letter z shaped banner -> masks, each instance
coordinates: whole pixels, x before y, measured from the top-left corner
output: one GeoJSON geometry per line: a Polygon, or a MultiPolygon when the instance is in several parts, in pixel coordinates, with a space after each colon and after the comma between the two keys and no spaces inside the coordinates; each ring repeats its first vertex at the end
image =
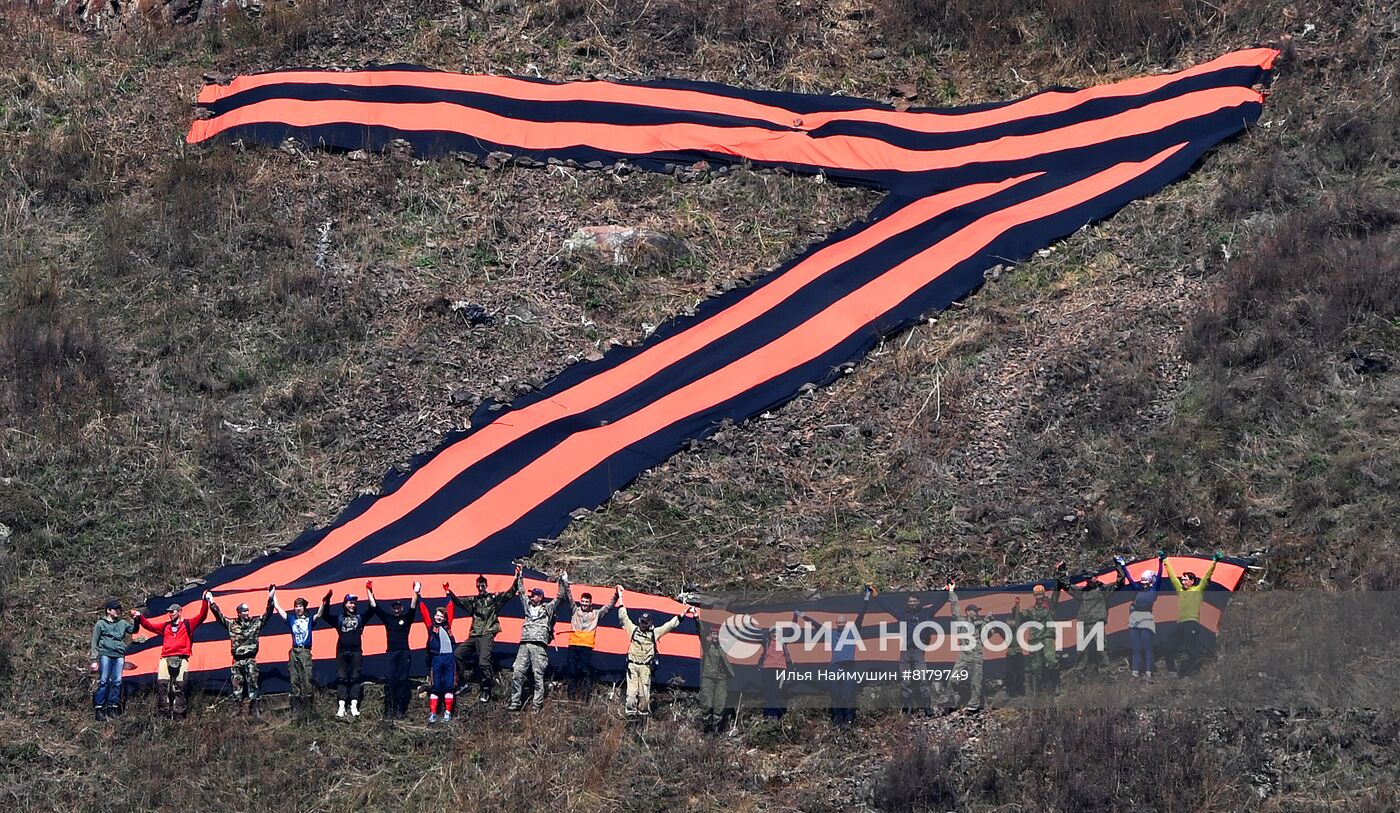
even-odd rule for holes
{"type": "MultiPolygon", "coordinates": [[[[207,116],[194,122],[187,140],[278,144],[287,139],[336,150],[381,149],[395,139],[407,140],[421,157],[502,152],[540,162],[555,159],[596,167],[622,162],[655,171],[702,161],[780,168],[889,192],[867,220],[842,230],[754,282],[703,302],[694,315],[674,318],[637,346],[615,347],[599,361],[570,365],[547,385],[506,405],[487,405],[406,473],[390,472],[378,496],[357,498],[329,526],[309,531],[278,552],[213,572],[205,582],[228,607],[243,601],[258,608],[268,584],[278,584],[283,596],[358,593],[366,578],[378,579],[379,598],[406,597],[415,578],[431,588],[424,599],[440,602],[442,581],[455,578],[460,592],[484,572],[495,591],[510,585],[513,560],[527,555],[533,541],[558,535],[575,509],[597,507],[640,474],[728,420],[741,421],[788,401],[807,383],[827,384],[884,337],[974,291],[993,264],[1017,261],[1181,177],[1211,148],[1257,121],[1275,50],[1235,52],[1190,69],[1080,90],[1053,89],[1011,102],[961,108],[901,110],[863,99],[752,90],[688,81],[554,83],[524,78],[462,75],[400,65],[352,71],[294,70],[236,77],[229,85],[204,87],[198,99],[207,116]]],[[[663,640],[659,681],[695,681],[700,650],[693,622],[663,640]]],[[[223,628],[211,623],[198,628],[191,667],[201,682],[221,681],[230,657],[223,628]]],[[[596,637],[601,663],[619,669],[628,641],[610,618],[596,637]]],[[[285,687],[285,633],[266,639],[269,689],[285,687]]],[[[520,632],[520,603],[511,600],[501,617],[500,652],[509,653],[520,632]]],[[[319,678],[330,678],[335,633],[323,628],[313,638],[319,678]]],[[[150,680],[159,651],[153,642],[134,648],[132,678],[150,680]]],[[[668,598],[630,594],[628,605],[667,617],[682,607],[668,598]]],[[[363,634],[368,674],[385,648],[384,629],[376,624],[363,634]]],[[[198,603],[198,588],[149,602],[157,613],[169,602],[198,603]]],[[[463,617],[455,634],[461,639],[471,621],[463,617]]],[[[529,573],[526,586],[542,585],[539,573],[529,573]]]]}

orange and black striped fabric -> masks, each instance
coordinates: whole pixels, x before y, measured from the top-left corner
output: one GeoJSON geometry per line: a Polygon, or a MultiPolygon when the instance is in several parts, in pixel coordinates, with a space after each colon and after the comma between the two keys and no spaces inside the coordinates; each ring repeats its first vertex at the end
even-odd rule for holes
{"type": "MultiPolygon", "coordinates": [[[[571,365],[545,386],[506,405],[484,405],[465,431],[454,433],[405,473],[391,473],[378,496],[356,499],[332,524],[305,534],[278,552],[210,574],[206,581],[223,602],[259,604],[268,584],[277,584],[283,596],[355,592],[367,577],[375,578],[381,597],[406,597],[414,579],[436,586],[447,576],[465,587],[480,572],[499,590],[535,540],[556,536],[576,509],[597,507],[640,474],[728,420],[741,421],[790,400],[809,382],[823,386],[889,334],[977,289],[988,266],[1016,261],[1184,175],[1207,150],[1257,121],[1275,50],[1255,48],[1185,70],[1081,90],[1054,89],[1012,102],[962,108],[899,110],[863,99],[750,90],[700,82],[549,82],[515,77],[469,76],[395,65],[350,72],[296,70],[246,76],[202,90],[198,102],[209,115],[194,122],[187,140],[276,144],[286,139],[337,150],[378,149],[402,138],[421,156],[510,154],[525,162],[572,161],[589,168],[625,162],[643,169],[662,170],[698,162],[778,167],[889,191],[867,220],[842,230],[752,284],[706,301],[694,315],[673,319],[637,346],[616,347],[598,361],[571,365]]],[[[689,625],[662,641],[664,667],[656,678],[694,680],[699,643],[689,625]]],[[[201,628],[193,668],[209,674],[230,661],[218,624],[201,628]]],[[[598,652],[620,657],[626,646],[618,629],[601,629],[598,652]]],[[[665,616],[681,609],[675,601],[653,596],[631,602],[665,616]]],[[[137,678],[153,673],[156,653],[148,647],[133,653],[137,678]]],[[[317,633],[315,655],[329,657],[331,632],[317,633]]],[[[373,627],[364,636],[367,657],[383,650],[373,627]]],[[[510,644],[519,624],[507,617],[500,642],[510,644]]],[[[263,649],[266,658],[281,649],[275,637],[263,649]]],[[[175,600],[198,601],[195,589],[175,600]]],[[[172,598],[152,600],[154,611],[172,598]]]]}

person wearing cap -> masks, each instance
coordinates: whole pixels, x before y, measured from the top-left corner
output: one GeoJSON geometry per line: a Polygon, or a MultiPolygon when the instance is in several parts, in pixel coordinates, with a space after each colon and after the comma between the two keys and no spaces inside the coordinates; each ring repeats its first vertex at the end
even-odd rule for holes
{"type": "MultiPolygon", "coordinates": [[[[1064,561],[1056,564],[1056,591],[1053,604],[1058,607],[1060,591],[1067,592],[1080,602],[1076,617],[1080,630],[1087,632],[1107,625],[1110,596],[1123,587],[1125,582],[1123,574],[1115,572],[1115,581],[1111,583],[1101,581],[1092,574],[1069,579],[1064,561]],[[1082,584],[1075,583],[1082,579],[1082,584]]],[[[1083,668],[1096,672],[1100,671],[1106,662],[1104,651],[1097,647],[1091,647],[1084,651],[1083,668]]]]}
{"type": "Polygon", "coordinates": [[[459,597],[449,591],[447,595],[456,608],[471,616],[471,624],[466,639],[458,645],[455,651],[457,677],[465,687],[470,676],[474,678],[479,688],[479,701],[484,704],[490,701],[495,679],[493,652],[495,640],[500,631],[499,614],[506,601],[516,596],[518,591],[518,581],[513,579],[508,589],[494,593],[489,590],[489,583],[485,575],[478,575],[475,585],[477,591],[475,596],[459,597]]]}
{"type": "Polygon", "coordinates": [[[1199,668],[1201,660],[1214,649],[1214,635],[1200,624],[1201,605],[1216,568],[1223,555],[1217,551],[1212,557],[1211,563],[1203,578],[1198,578],[1194,572],[1187,571],[1179,577],[1175,574],[1169,561],[1164,562],[1165,569],[1177,597],[1178,616],[1172,637],[1171,649],[1178,658],[1176,667],[1177,677],[1185,677],[1192,674],[1199,668]]]}
{"type": "Polygon", "coordinates": [[[291,691],[291,710],[297,717],[306,717],[314,710],[314,693],[312,643],[314,626],[321,616],[320,608],[313,614],[309,612],[309,603],[305,597],[297,597],[294,601],[294,609],[290,614],[282,608],[276,599],[274,590],[273,600],[274,610],[289,625],[291,641],[288,658],[288,672],[291,691]]]}
{"type": "Polygon", "coordinates": [[[600,607],[593,604],[591,593],[584,591],[573,605],[571,614],[566,666],[567,692],[570,698],[576,700],[587,700],[593,693],[597,672],[593,659],[596,643],[596,637],[600,619],[616,608],[617,596],[615,592],[607,604],[600,607]]]}
{"type": "MultiPolygon", "coordinates": [[[[546,601],[544,591],[536,586],[524,594],[522,625],[519,645],[513,665],[512,688],[509,710],[518,712],[523,706],[524,684],[527,672],[531,674],[534,681],[532,703],[535,710],[542,708],[546,689],[545,675],[548,664],[547,648],[553,636],[554,619],[561,605],[567,606],[569,602],[569,584],[567,573],[561,573],[556,579],[556,597],[546,601]]],[[[518,565],[516,571],[516,592],[523,593],[523,573],[518,565]]]]}
{"type": "Polygon", "coordinates": [[[682,614],[674,617],[660,626],[654,626],[650,613],[642,612],[635,622],[626,608],[623,587],[618,585],[615,592],[619,616],[625,633],[629,638],[627,662],[625,712],[628,717],[649,716],[651,711],[650,690],[654,671],[658,658],[658,640],[678,627],[683,617],[696,617],[696,609],[687,605],[682,614]]]}
{"type": "Polygon", "coordinates": [[[1137,580],[1132,581],[1123,556],[1115,557],[1115,564],[1134,594],[1128,622],[1131,647],[1130,666],[1132,677],[1152,679],[1154,663],[1153,645],[1156,631],[1153,608],[1166,557],[1165,551],[1159,551],[1156,571],[1149,567],[1142,569],[1137,580]]]}
{"type": "Polygon", "coordinates": [[[1055,694],[1058,686],[1058,653],[1054,629],[1055,612],[1043,584],[1035,584],[1032,589],[1033,603],[1029,610],[1021,610],[1019,596],[1013,606],[1011,626],[1017,631],[1016,639],[1012,643],[1012,647],[1018,647],[1022,637],[1019,631],[1023,625],[1030,625],[1024,638],[1029,647],[1023,657],[1026,683],[1032,694],[1055,694]]]}
{"type": "Polygon", "coordinates": [[[131,620],[120,617],[121,605],[118,600],[112,599],[106,602],[103,615],[94,623],[89,654],[90,670],[98,675],[98,682],[93,701],[95,720],[102,721],[119,714],[122,700],[122,679],[129,638],[137,628],[131,620]]]}
{"type": "Polygon", "coordinates": [[[257,662],[260,636],[266,623],[275,611],[275,587],[269,587],[265,611],[261,616],[251,616],[247,603],[239,603],[235,619],[229,619],[223,614],[209,591],[205,591],[204,598],[214,617],[228,632],[232,656],[231,681],[235,700],[240,700],[246,695],[249,702],[249,714],[260,716],[260,701],[259,668],[257,662]]]}
{"type": "MultiPolygon", "coordinates": [[[[358,609],[358,597],[353,594],[346,594],[339,612],[333,610],[330,604],[333,591],[328,591],[323,598],[318,616],[336,630],[338,636],[336,651],[338,718],[346,717],[348,701],[350,717],[359,717],[359,702],[362,697],[362,636],[369,610],[363,616],[358,609]]],[[[366,581],[366,588],[371,610],[376,606],[372,590],[372,582],[366,581]]]]}
{"type": "MultiPolygon", "coordinates": [[[[951,675],[939,685],[939,705],[950,710],[956,707],[961,694],[960,687],[965,685],[969,691],[965,710],[976,713],[981,710],[984,696],[983,671],[984,661],[983,638],[985,626],[988,622],[978,605],[970,604],[963,608],[955,591],[955,582],[951,580],[946,585],[952,619],[962,627],[954,633],[967,633],[966,645],[961,647],[951,675]]],[[[961,643],[965,639],[960,635],[955,640],[961,643]]]]}
{"type": "Polygon", "coordinates": [[[162,642],[157,672],[158,700],[162,712],[170,712],[176,715],[184,715],[187,709],[186,692],[189,659],[192,653],[194,632],[208,616],[208,602],[201,600],[196,614],[191,618],[183,618],[181,604],[173,603],[167,608],[168,620],[157,625],[143,616],[139,610],[131,610],[133,621],[142,628],[160,638],[162,642]]]}
{"type": "Polygon", "coordinates": [[[419,591],[415,590],[413,597],[406,608],[403,599],[393,599],[387,611],[382,605],[373,604],[372,611],[385,627],[386,637],[386,658],[387,664],[385,676],[384,713],[386,719],[402,719],[406,716],[411,697],[410,673],[411,665],[411,654],[409,638],[414,616],[420,605],[419,591]]]}
{"type": "MultiPolygon", "coordinates": [[[[455,642],[451,629],[454,618],[454,602],[450,601],[430,613],[425,603],[421,603],[421,583],[414,582],[415,603],[422,615],[423,621],[428,630],[427,649],[429,664],[429,724],[437,723],[439,707],[443,710],[442,722],[451,722],[456,684],[455,642]]],[[[444,591],[449,589],[448,583],[443,583],[444,591]]]]}

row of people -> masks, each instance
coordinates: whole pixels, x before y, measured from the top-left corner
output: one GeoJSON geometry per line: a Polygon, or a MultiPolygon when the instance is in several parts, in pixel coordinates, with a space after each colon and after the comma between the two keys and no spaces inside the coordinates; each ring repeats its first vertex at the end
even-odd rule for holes
{"type": "Polygon", "coordinates": [[[363,631],[375,619],[384,626],[386,639],[385,713],[391,720],[405,717],[411,700],[409,633],[417,613],[427,630],[429,722],[450,721],[455,700],[471,673],[482,703],[490,702],[495,679],[492,656],[501,611],[507,600],[523,594],[520,638],[512,669],[509,709],[517,712],[528,702],[537,710],[545,703],[546,675],[557,614],[572,604],[566,668],[570,696],[581,699],[591,695],[598,672],[594,659],[597,631],[601,619],[616,609],[628,638],[626,714],[641,716],[650,714],[650,687],[657,656],[657,642],[685,619],[697,617],[693,606],[661,625],[654,625],[650,613],[640,612],[635,620],[625,606],[621,584],[606,605],[595,605],[586,591],[574,602],[566,572],[556,577],[555,597],[549,600],[538,586],[524,592],[522,570],[517,567],[511,588],[493,594],[484,576],[477,579],[475,596],[458,597],[444,581],[447,602],[430,611],[421,598],[421,583],[414,582],[411,600],[394,599],[386,609],[375,598],[372,581],[365,582],[367,605],[363,609],[357,595],[347,594],[340,605],[333,608],[329,591],[314,614],[307,600],[298,596],[289,612],[279,604],[275,585],[269,588],[264,612],[255,616],[244,602],[232,617],[225,615],[208,591],[193,616],[186,617],[180,604],[170,604],[166,621],[155,622],[133,609],[128,620],[121,617],[121,603],[111,600],[93,630],[90,667],[99,677],[93,703],[97,719],[120,712],[122,672],[129,639],[140,628],[162,641],[157,670],[157,695],[161,710],[180,716],[186,712],[186,687],[195,631],[211,615],[227,629],[232,659],[230,679],[234,699],[248,701],[249,714],[260,715],[259,642],[268,621],[276,614],[289,626],[291,644],[287,660],[292,712],[300,717],[310,713],[314,696],[312,638],[318,622],[336,631],[337,717],[358,717],[363,696],[363,631]],[[466,639],[458,643],[452,628],[459,608],[473,619],[466,639]]]}
{"type": "MultiPolygon", "coordinates": [[[[162,639],[157,675],[161,708],[183,715],[193,634],[209,613],[227,629],[232,657],[230,680],[235,698],[248,700],[250,713],[260,713],[258,642],[268,620],[277,614],[292,632],[288,666],[293,713],[309,714],[314,690],[311,647],[313,628],[321,622],[336,630],[337,717],[359,717],[362,697],[363,629],[377,619],[386,632],[385,715],[392,719],[406,716],[411,697],[409,633],[417,613],[427,629],[429,721],[450,720],[455,700],[465,686],[476,686],[481,703],[490,702],[495,678],[492,655],[502,607],[524,591],[520,568],[506,591],[491,592],[484,576],[477,578],[475,596],[457,596],[445,581],[446,603],[430,611],[421,599],[421,585],[415,582],[413,599],[380,605],[366,581],[367,606],[362,613],[357,595],[347,595],[339,607],[332,607],[330,591],[313,614],[306,599],[297,597],[290,612],[283,609],[272,586],[262,615],[252,615],[247,604],[239,604],[235,616],[226,616],[208,592],[194,617],[184,618],[180,605],[171,604],[167,621],[156,623],[133,610],[129,621],[120,617],[120,603],[111,600],[93,630],[91,667],[99,676],[93,705],[99,718],[119,710],[126,638],[140,628],[162,639]],[[458,609],[473,619],[466,639],[458,643],[452,629],[458,609]]],[[[1088,576],[1070,578],[1063,562],[1056,564],[1053,598],[1041,584],[1034,587],[1032,606],[1022,611],[1018,598],[1008,619],[1013,630],[1032,621],[1034,650],[1008,649],[1005,686],[1008,694],[1054,694],[1059,684],[1059,662],[1050,625],[1063,592],[1079,600],[1077,619],[1087,627],[1107,621],[1110,595],[1126,588],[1134,593],[1129,615],[1130,674],[1152,676],[1156,621],[1152,610],[1164,571],[1179,598],[1176,632],[1179,675],[1192,674],[1212,647],[1212,636],[1199,624],[1200,606],[1221,554],[1216,553],[1203,579],[1190,572],[1177,575],[1159,550],[1157,569],[1146,568],[1133,580],[1122,557],[1115,558],[1116,579],[1107,582],[1088,576]]],[[[567,574],[558,575],[553,600],[537,587],[523,593],[521,631],[510,682],[510,710],[542,706],[556,615],[572,604],[564,674],[571,699],[591,697],[598,672],[592,660],[601,619],[617,609],[628,640],[625,708],[628,715],[647,715],[658,640],[696,612],[692,607],[658,627],[645,612],[634,620],[625,608],[620,584],[606,604],[597,605],[587,591],[572,601],[567,574]]],[[[727,685],[735,670],[717,646],[717,628],[702,638],[702,703],[707,730],[719,729],[727,715],[727,685]]],[[[911,638],[901,649],[901,668],[924,669],[924,652],[912,636],[941,606],[909,595],[903,608],[886,607],[911,638]]],[[[901,684],[906,712],[947,704],[952,686],[946,682],[935,692],[915,680],[901,684]]],[[[955,671],[968,673],[968,705],[979,708],[983,700],[981,643],[961,654],[955,671]]],[[[978,634],[991,619],[974,603],[963,608],[950,581],[947,598],[954,619],[971,623],[978,634]]],[[[854,720],[856,686],[833,688],[832,721],[844,725],[854,720]]],[[[760,673],[771,676],[792,665],[780,645],[769,639],[758,661],[760,673]]],[[[855,646],[849,642],[830,653],[834,666],[856,660],[855,646]]],[[[1104,666],[1104,652],[1091,647],[1083,655],[1085,667],[1096,672],[1104,666]]],[[[771,701],[781,687],[767,686],[769,713],[780,713],[781,703],[771,701]]],[[[878,593],[867,584],[865,606],[878,593]]],[[[855,623],[859,629],[866,613],[864,607],[855,623]]]]}

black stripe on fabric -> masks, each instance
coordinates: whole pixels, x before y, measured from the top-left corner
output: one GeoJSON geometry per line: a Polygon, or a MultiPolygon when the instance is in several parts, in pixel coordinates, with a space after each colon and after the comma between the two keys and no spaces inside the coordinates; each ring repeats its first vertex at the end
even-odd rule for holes
{"type": "Polygon", "coordinates": [[[373,104],[406,104],[447,103],[516,120],[550,124],[566,127],[573,123],[599,123],[620,126],[653,126],[683,123],[720,127],[750,127],[776,131],[797,131],[792,127],[780,126],[764,120],[738,117],[723,114],[625,103],[581,100],[557,101],[522,100],[477,91],[445,90],[407,85],[365,87],[314,83],[286,83],[249,89],[203,106],[218,116],[246,106],[269,100],[330,101],[348,101],[373,104]]]}

